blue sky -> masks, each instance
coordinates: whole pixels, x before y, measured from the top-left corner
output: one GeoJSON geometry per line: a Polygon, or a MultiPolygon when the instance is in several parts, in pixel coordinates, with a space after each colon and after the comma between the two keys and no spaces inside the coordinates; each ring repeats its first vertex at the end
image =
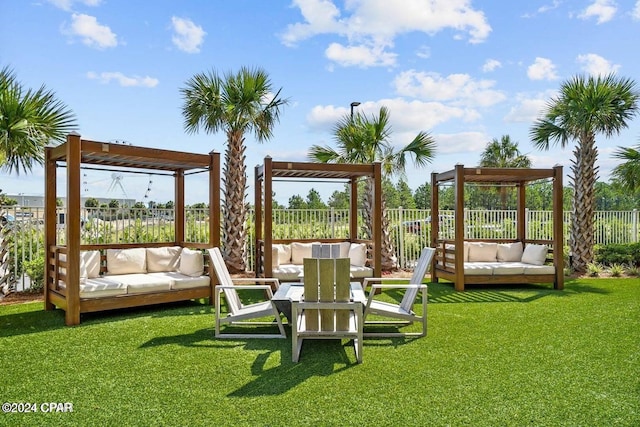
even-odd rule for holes
{"type": "MultiPolygon", "coordinates": [[[[407,179],[412,190],[429,181],[430,172],[450,170],[457,162],[475,167],[487,142],[506,134],[519,143],[520,150],[531,157],[534,168],[562,164],[568,174],[573,147],[540,152],[530,142],[529,133],[532,123],[563,82],[578,74],[606,74],[612,72],[640,83],[640,58],[637,54],[637,41],[640,35],[640,0],[543,0],[539,1],[451,0],[218,0],[214,1],[46,0],[0,0],[0,65],[11,67],[25,86],[35,88],[45,85],[76,114],[82,138],[104,141],[126,141],[135,145],[205,153],[214,150],[224,153],[225,133],[188,135],[183,127],[181,89],[191,76],[214,69],[221,73],[238,70],[241,66],[262,67],[270,74],[274,87],[290,100],[270,141],[260,145],[248,134],[246,158],[249,185],[253,180],[253,168],[269,155],[276,160],[306,160],[310,145],[334,145],[330,130],[339,118],[349,113],[351,101],[362,102],[356,110],[371,115],[384,105],[391,110],[393,144],[404,145],[420,131],[430,132],[438,144],[435,161],[424,169],[407,168],[407,179]]],[[[607,181],[616,162],[610,155],[617,146],[631,146],[640,142],[640,116],[622,134],[610,139],[598,135],[600,180],[607,181]]],[[[162,178],[123,174],[122,183],[129,197],[163,202],[172,199],[162,178]]],[[[0,188],[7,193],[43,194],[44,185],[41,167],[29,175],[0,173],[0,188]]],[[[111,173],[85,171],[85,194],[101,197],[122,197],[112,187],[111,173]]],[[[275,185],[276,197],[284,205],[292,194],[306,196],[311,184],[275,185]]],[[[190,203],[207,200],[205,187],[194,178],[186,199],[190,203]]],[[[335,186],[314,184],[326,200],[335,186]]],[[[253,201],[253,188],[248,189],[248,201],[253,201]]]]}

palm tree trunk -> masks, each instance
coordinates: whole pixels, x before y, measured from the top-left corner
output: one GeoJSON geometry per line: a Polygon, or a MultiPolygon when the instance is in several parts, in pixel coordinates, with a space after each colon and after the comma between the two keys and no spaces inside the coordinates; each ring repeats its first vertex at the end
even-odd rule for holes
{"type": "MultiPolygon", "coordinates": [[[[382,197],[381,220],[382,245],[381,250],[381,270],[390,271],[397,269],[397,257],[396,257],[389,229],[389,221],[386,209],[386,201],[383,193],[382,197]]],[[[365,195],[366,193],[364,210],[366,231],[368,234],[367,238],[371,238],[373,228],[372,211],[374,195],[374,187],[369,177],[365,182],[365,195]]]]}
{"type": "Polygon", "coordinates": [[[573,174],[574,188],[574,210],[572,218],[570,244],[572,255],[572,268],[576,273],[586,273],[587,265],[594,261],[594,217],[595,195],[595,185],[597,178],[597,169],[595,165],[597,157],[597,150],[595,146],[595,138],[593,134],[587,134],[582,136],[574,151],[575,159],[573,159],[571,169],[573,174]]]}
{"type": "Polygon", "coordinates": [[[243,135],[230,132],[227,135],[227,145],[223,170],[224,199],[222,203],[223,219],[222,239],[224,244],[222,253],[230,273],[238,273],[246,271],[245,252],[247,211],[245,201],[246,180],[245,149],[243,135]]]}

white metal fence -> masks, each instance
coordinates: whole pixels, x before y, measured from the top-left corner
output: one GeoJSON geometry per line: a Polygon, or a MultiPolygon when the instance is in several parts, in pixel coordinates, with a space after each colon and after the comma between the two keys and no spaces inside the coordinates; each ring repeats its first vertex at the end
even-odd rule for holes
{"type": "MultiPolygon", "coordinates": [[[[93,208],[85,208],[82,212],[82,240],[84,244],[173,241],[174,211],[169,209],[93,208]]],[[[33,208],[5,207],[0,209],[3,231],[0,235],[0,288],[12,275],[17,280],[16,289],[20,290],[28,285],[28,278],[23,274],[25,261],[44,253],[44,208],[33,208]]],[[[280,239],[313,238],[347,238],[349,233],[348,220],[348,210],[333,209],[319,210],[298,210],[280,209],[273,212],[273,237],[280,239]]],[[[400,209],[387,210],[392,240],[400,268],[410,268],[418,257],[422,247],[430,245],[430,210],[400,209]]],[[[640,241],[640,214],[638,210],[628,211],[599,211],[595,213],[595,244],[628,243],[640,241]]],[[[467,238],[516,238],[516,210],[467,210],[465,214],[465,233],[467,238]]],[[[185,240],[189,242],[202,242],[208,239],[208,209],[189,209],[186,215],[185,240]]],[[[553,215],[550,211],[526,211],[526,221],[527,235],[534,239],[551,239],[553,215]]],[[[248,270],[254,270],[254,211],[250,209],[246,227],[247,234],[246,251],[248,270]]],[[[453,238],[454,211],[441,211],[439,220],[442,237],[453,238]]],[[[64,244],[65,210],[58,209],[58,242],[64,244]]],[[[564,242],[568,246],[571,212],[564,212],[564,242]]],[[[359,233],[363,232],[363,218],[359,215],[359,233]]]]}

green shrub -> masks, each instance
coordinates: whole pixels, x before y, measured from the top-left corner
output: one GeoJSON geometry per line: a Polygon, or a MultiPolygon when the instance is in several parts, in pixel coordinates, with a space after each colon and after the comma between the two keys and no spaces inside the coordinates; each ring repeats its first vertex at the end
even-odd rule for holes
{"type": "Polygon", "coordinates": [[[44,285],[44,278],[45,260],[43,256],[39,255],[28,261],[25,261],[24,264],[25,271],[28,275],[31,281],[30,291],[34,292],[42,292],[44,285]]]}
{"type": "Polygon", "coordinates": [[[638,266],[640,266],[640,243],[633,243],[629,244],[617,244],[599,245],[595,247],[595,261],[604,265],[623,264],[638,266]]]}
{"type": "Polygon", "coordinates": [[[587,272],[589,276],[594,277],[599,277],[600,275],[603,271],[603,269],[601,265],[597,263],[589,263],[587,266],[587,272]]]}
{"type": "Polygon", "coordinates": [[[615,263],[610,266],[609,271],[612,277],[621,277],[624,272],[624,266],[620,264],[615,263]]]}
{"type": "Polygon", "coordinates": [[[633,265],[629,265],[628,267],[627,265],[626,274],[629,276],[636,277],[640,276],[640,268],[633,265]]]}

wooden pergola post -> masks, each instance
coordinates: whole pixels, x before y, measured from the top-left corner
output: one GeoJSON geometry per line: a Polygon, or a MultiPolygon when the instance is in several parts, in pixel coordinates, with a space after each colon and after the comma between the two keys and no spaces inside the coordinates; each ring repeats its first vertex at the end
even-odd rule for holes
{"type": "Polygon", "coordinates": [[[456,291],[464,291],[464,255],[463,257],[465,232],[464,201],[465,184],[464,165],[455,165],[455,172],[454,184],[455,192],[455,219],[454,223],[455,259],[455,284],[454,286],[456,291]]]}
{"type": "Polygon", "coordinates": [[[67,203],[65,215],[66,246],[67,250],[66,256],[67,262],[66,274],[67,278],[67,308],[65,314],[65,322],[67,326],[80,324],[80,263],[72,260],[79,260],[81,238],[80,191],[81,177],[80,179],[81,147],[80,135],[75,132],[67,136],[67,151],[66,155],[67,161],[67,203]]]}
{"type": "Polygon", "coordinates": [[[554,250],[553,254],[554,264],[557,273],[554,288],[560,290],[564,289],[564,233],[563,202],[563,167],[558,165],[553,168],[554,172],[553,183],[553,211],[554,215],[553,230],[553,244],[554,250]]]}

